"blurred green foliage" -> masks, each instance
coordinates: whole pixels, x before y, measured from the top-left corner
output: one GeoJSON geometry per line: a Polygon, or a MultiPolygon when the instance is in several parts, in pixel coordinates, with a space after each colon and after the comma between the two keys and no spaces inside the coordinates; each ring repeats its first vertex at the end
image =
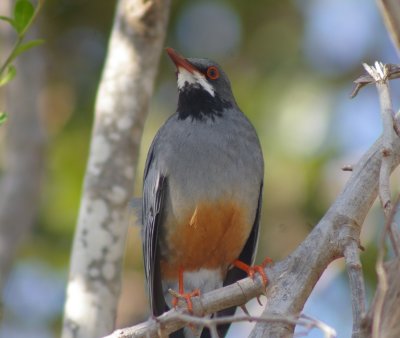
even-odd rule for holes
{"type": "MultiPolygon", "coordinates": [[[[16,69],[12,64],[16,57],[34,47],[42,44],[45,41],[37,39],[28,41],[24,43],[25,36],[28,30],[33,23],[43,5],[44,0],[40,0],[35,8],[31,2],[27,0],[16,0],[12,17],[4,16],[0,16],[0,19],[10,24],[14,29],[17,35],[16,41],[12,49],[4,62],[0,66],[0,87],[2,87],[13,79],[16,75],[16,69]]],[[[4,112],[0,112],[0,125],[6,121],[8,115],[4,112]]]]}

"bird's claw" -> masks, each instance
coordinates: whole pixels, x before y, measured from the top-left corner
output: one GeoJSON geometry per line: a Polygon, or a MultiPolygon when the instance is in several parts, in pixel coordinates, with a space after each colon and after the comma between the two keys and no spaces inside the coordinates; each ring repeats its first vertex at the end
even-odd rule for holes
{"type": "Polygon", "coordinates": [[[259,265],[257,265],[251,266],[236,259],[233,263],[234,266],[244,271],[248,274],[248,276],[254,279],[256,273],[258,273],[261,275],[264,287],[266,287],[269,281],[267,276],[265,272],[265,269],[267,265],[272,263],[272,259],[268,257],[264,259],[264,261],[259,265]]]}
{"type": "Polygon", "coordinates": [[[169,291],[170,293],[173,297],[172,302],[172,306],[176,309],[179,303],[179,300],[182,299],[186,302],[188,312],[192,314],[193,312],[193,308],[192,297],[200,296],[200,290],[196,289],[189,293],[183,293],[177,292],[171,289],[169,291]]]}

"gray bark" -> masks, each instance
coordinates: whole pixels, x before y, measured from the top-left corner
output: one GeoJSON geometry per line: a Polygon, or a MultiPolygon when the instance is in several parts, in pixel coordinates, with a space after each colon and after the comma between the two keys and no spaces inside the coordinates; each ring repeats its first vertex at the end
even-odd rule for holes
{"type": "Polygon", "coordinates": [[[86,338],[99,337],[113,331],[120,289],[122,261],[128,224],[128,206],[131,199],[140,142],[167,26],[170,2],[165,0],[120,0],[118,4],[107,56],[97,97],[95,111],[95,118],[81,204],[73,246],[62,337],[86,338]]]}

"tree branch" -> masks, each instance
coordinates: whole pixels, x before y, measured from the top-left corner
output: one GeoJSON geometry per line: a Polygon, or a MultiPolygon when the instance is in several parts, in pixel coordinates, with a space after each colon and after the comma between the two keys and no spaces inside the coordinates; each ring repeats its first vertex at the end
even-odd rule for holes
{"type": "Polygon", "coordinates": [[[377,0],[377,2],[387,30],[392,41],[399,54],[400,48],[400,4],[398,0],[377,0]]]}
{"type": "MultiPolygon", "coordinates": [[[[347,227],[351,227],[358,231],[362,224],[377,194],[379,173],[380,172],[382,139],[381,137],[361,159],[355,167],[353,173],[342,192],[325,215],[302,244],[284,262],[287,266],[280,279],[269,288],[267,295],[269,299],[268,305],[263,314],[278,313],[284,315],[289,315],[300,312],[313,287],[329,263],[339,257],[343,256],[348,233],[347,227]]],[[[288,336],[293,330],[292,326],[269,325],[257,324],[250,337],[261,337],[288,336]]],[[[391,170],[399,164],[400,143],[397,139],[393,146],[393,161],[391,170]]]]}
{"type": "Polygon", "coordinates": [[[392,144],[396,137],[394,126],[394,114],[390,95],[389,84],[389,67],[378,62],[376,62],[375,67],[364,64],[364,67],[371,77],[374,79],[378,93],[381,109],[381,114],[383,125],[383,127],[382,161],[379,180],[379,195],[384,212],[386,216],[390,215],[392,207],[391,204],[390,181],[392,154],[393,151],[392,144]]]}
{"type": "MultiPolygon", "coordinates": [[[[360,160],[354,167],[353,172],[342,192],[325,215],[308,236],[294,252],[284,260],[266,269],[270,282],[267,291],[268,305],[263,313],[263,317],[278,316],[292,317],[301,312],[305,302],[319,278],[330,262],[344,255],[349,238],[358,239],[361,226],[371,206],[377,195],[379,174],[381,165],[381,150],[384,140],[380,138],[360,160]]],[[[212,313],[227,307],[240,305],[252,298],[263,293],[259,277],[256,283],[247,278],[235,284],[208,293],[192,300],[196,316],[212,313]]],[[[293,323],[274,323],[257,323],[250,337],[277,337],[290,336],[294,328],[293,323]]],[[[172,310],[160,316],[157,320],[163,322],[162,333],[168,334],[182,327],[185,323],[176,319],[172,310]]],[[[157,337],[158,330],[143,323],[129,329],[129,335],[122,337],[157,337]]],[[[393,160],[391,170],[400,163],[400,143],[398,139],[393,144],[393,160]]]]}
{"type": "Polygon", "coordinates": [[[350,283],[352,303],[353,322],[352,337],[357,338],[361,337],[362,331],[362,321],[365,315],[366,307],[366,300],[365,287],[364,280],[362,272],[362,267],[359,255],[359,246],[358,239],[349,236],[348,241],[345,247],[344,254],[348,274],[350,283]]]}
{"type": "Polygon", "coordinates": [[[87,338],[95,338],[113,331],[120,289],[122,260],[128,224],[128,215],[127,208],[131,198],[140,141],[166,30],[170,1],[166,0],[120,0],[118,4],[106,61],[96,101],[94,125],[79,214],[73,247],[62,337],[87,338]]]}
{"type": "Polygon", "coordinates": [[[383,65],[382,63],[376,62],[374,67],[363,64],[370,77],[370,83],[375,83],[379,97],[381,109],[381,114],[383,122],[382,159],[379,177],[379,194],[386,220],[385,226],[382,232],[376,265],[376,269],[378,278],[378,285],[373,303],[368,314],[363,320],[363,326],[356,328],[363,332],[359,336],[376,338],[381,337],[398,337],[400,332],[400,324],[399,326],[400,312],[398,309],[398,300],[400,297],[400,289],[398,286],[398,268],[400,260],[399,253],[399,236],[394,221],[394,217],[399,208],[399,197],[394,208],[392,207],[390,185],[390,175],[393,165],[394,157],[393,159],[394,152],[398,155],[397,151],[394,150],[394,144],[399,143],[399,130],[397,117],[393,112],[389,88],[389,79],[398,66],[390,65],[383,65]],[[385,266],[384,262],[386,237],[388,235],[392,244],[395,257],[390,263],[385,266]],[[397,268],[393,271],[389,270],[387,266],[393,266],[397,268]]]}
{"type": "Polygon", "coordinates": [[[400,324],[399,326],[400,312],[398,306],[398,301],[400,297],[400,288],[398,282],[400,274],[400,260],[398,243],[395,241],[391,241],[395,254],[395,258],[384,264],[386,236],[389,234],[391,238],[398,235],[394,222],[395,215],[400,207],[400,196],[399,196],[392,211],[387,217],[386,223],[381,235],[380,243],[376,265],[376,270],[378,278],[378,284],[369,318],[369,323],[372,328],[372,334],[367,335],[376,338],[398,337],[400,333],[400,324]]]}
{"type": "Polygon", "coordinates": [[[263,316],[237,315],[222,317],[211,318],[205,317],[199,317],[184,313],[180,311],[171,311],[169,317],[163,315],[154,319],[150,319],[146,322],[140,325],[125,329],[119,330],[104,338],[119,338],[160,337],[165,337],[167,334],[166,330],[170,322],[181,322],[185,325],[194,325],[202,327],[208,327],[210,330],[212,338],[219,338],[217,331],[217,325],[228,323],[242,322],[244,321],[251,322],[274,323],[284,323],[301,326],[305,328],[307,332],[314,328],[321,330],[325,338],[332,338],[336,337],[336,331],[327,325],[319,321],[304,315],[290,317],[286,317],[275,315],[267,317],[263,316]]]}

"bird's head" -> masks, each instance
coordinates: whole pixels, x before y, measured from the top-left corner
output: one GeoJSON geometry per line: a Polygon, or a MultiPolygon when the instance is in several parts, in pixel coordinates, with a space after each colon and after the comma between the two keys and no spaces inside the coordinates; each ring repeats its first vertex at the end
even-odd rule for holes
{"type": "Polygon", "coordinates": [[[214,117],[220,115],[225,109],[235,107],[236,103],[231,88],[230,81],[220,66],[215,62],[208,59],[184,58],[171,48],[166,49],[169,56],[176,66],[177,74],[177,84],[179,92],[178,107],[178,113],[184,117],[191,116],[195,118],[202,118],[208,116],[214,117]]]}

